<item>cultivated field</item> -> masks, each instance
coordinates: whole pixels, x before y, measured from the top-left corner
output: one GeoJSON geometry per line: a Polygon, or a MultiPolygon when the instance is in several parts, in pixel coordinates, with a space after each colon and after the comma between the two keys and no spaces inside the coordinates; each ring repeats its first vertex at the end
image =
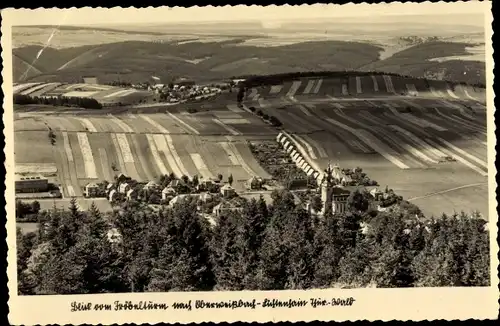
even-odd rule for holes
{"type": "Polygon", "coordinates": [[[210,112],[188,113],[181,107],[149,113],[119,113],[87,114],[83,112],[37,112],[33,109],[16,114],[15,125],[15,157],[18,170],[57,174],[57,182],[61,184],[64,197],[83,196],[83,186],[92,181],[113,180],[114,176],[123,173],[139,181],[157,180],[161,175],[173,173],[180,178],[183,174],[189,177],[196,175],[201,179],[216,178],[220,172],[225,179],[232,173],[236,188],[243,189],[243,183],[253,176],[271,178],[258,164],[248,148],[247,139],[275,139],[277,132],[252,114],[240,109],[237,113],[233,106],[229,105],[210,112]],[[55,144],[51,145],[49,137],[49,127],[53,130],[56,136],[55,144]],[[39,169],[40,162],[52,168],[39,169]]]}
{"type": "Polygon", "coordinates": [[[150,92],[129,88],[128,89],[106,85],[81,83],[77,84],[55,83],[24,83],[18,84],[13,87],[13,91],[14,95],[27,95],[31,97],[55,97],[60,96],[69,97],[92,98],[103,104],[136,104],[139,100],[151,98],[154,95],[150,92]]]}
{"type": "Polygon", "coordinates": [[[484,105],[485,94],[483,89],[460,85],[455,87],[444,82],[407,79],[390,76],[364,76],[323,80],[319,78],[297,80],[280,85],[258,88],[250,91],[246,103],[247,107],[253,106],[264,113],[277,117],[303,148],[312,166],[322,169],[330,162],[337,163],[346,168],[361,167],[383,187],[387,185],[406,198],[416,203],[429,215],[445,212],[478,210],[488,216],[487,168],[486,109],[484,105]]]}
{"type": "MultiPolygon", "coordinates": [[[[252,106],[270,116],[275,116],[302,146],[311,165],[321,171],[330,160],[348,168],[360,166],[383,187],[387,185],[406,198],[419,204],[427,214],[477,209],[487,216],[487,167],[485,89],[443,82],[386,75],[351,75],[344,78],[303,78],[276,85],[254,88],[249,91],[242,108],[238,107],[235,100],[225,95],[215,100],[184,105],[116,110],[108,109],[90,111],[71,109],[56,112],[48,110],[40,111],[34,106],[17,109],[15,120],[15,152],[18,169],[35,169],[39,163],[46,163],[45,167],[37,167],[47,174],[55,172],[62,187],[64,196],[82,196],[82,187],[90,181],[111,180],[120,172],[140,181],[156,179],[163,174],[205,178],[233,175],[236,187],[242,189],[244,181],[254,175],[270,177],[253,157],[248,147],[248,141],[275,139],[278,131],[249,110],[252,106]],[[49,127],[56,133],[56,143],[52,147],[48,134],[49,127]],[[35,144],[38,151],[31,150],[35,144]]],[[[42,84],[32,84],[27,88],[16,85],[19,92],[35,88],[43,90],[42,84]]],[[[67,92],[79,92],[69,85],[59,85],[55,89],[65,87],[67,92]]],[[[109,94],[125,91],[111,89],[100,91],[109,94]]]]}

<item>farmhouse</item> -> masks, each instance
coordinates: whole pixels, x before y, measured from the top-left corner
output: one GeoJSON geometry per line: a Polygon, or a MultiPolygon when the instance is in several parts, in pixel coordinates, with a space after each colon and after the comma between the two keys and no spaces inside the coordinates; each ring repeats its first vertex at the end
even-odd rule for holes
{"type": "Polygon", "coordinates": [[[114,189],[113,189],[109,192],[108,199],[109,201],[113,201],[117,193],[118,192],[114,189]]]}
{"type": "Polygon", "coordinates": [[[48,179],[41,175],[17,175],[16,173],[15,180],[15,188],[16,192],[26,193],[43,192],[48,191],[48,179]]]}
{"type": "Polygon", "coordinates": [[[199,198],[199,194],[181,194],[176,196],[169,202],[169,206],[173,207],[175,204],[179,203],[183,200],[188,199],[186,198],[191,198],[193,197],[197,199],[199,198]]]}
{"type": "Polygon", "coordinates": [[[137,197],[136,191],[133,189],[129,189],[126,194],[126,199],[129,200],[135,200],[137,197]]]}
{"type": "Polygon", "coordinates": [[[161,192],[161,197],[163,201],[165,201],[169,198],[168,197],[174,196],[176,195],[176,191],[173,187],[167,186],[161,192]]]}
{"type": "Polygon", "coordinates": [[[235,211],[240,212],[244,209],[240,207],[233,206],[229,203],[225,202],[222,202],[220,203],[214,207],[212,212],[215,217],[219,217],[223,212],[230,212],[235,211]]]}
{"type": "Polygon", "coordinates": [[[96,197],[98,193],[99,189],[99,186],[95,183],[88,183],[84,188],[84,196],[89,198],[92,197],[96,197]]]}
{"type": "Polygon", "coordinates": [[[252,176],[247,182],[247,186],[249,189],[256,190],[261,189],[264,182],[263,182],[262,178],[256,176],[252,176]]]}
{"type": "Polygon", "coordinates": [[[123,194],[126,194],[130,188],[130,185],[128,183],[124,182],[125,183],[121,183],[118,188],[118,191],[123,194]]]}
{"type": "Polygon", "coordinates": [[[159,186],[156,182],[152,181],[149,181],[145,186],[144,184],[143,190],[147,191],[150,192],[148,191],[153,191],[157,190],[159,186]]]}
{"type": "Polygon", "coordinates": [[[235,189],[230,185],[229,184],[225,184],[221,189],[221,194],[225,197],[231,197],[235,195],[236,193],[235,189]]]}

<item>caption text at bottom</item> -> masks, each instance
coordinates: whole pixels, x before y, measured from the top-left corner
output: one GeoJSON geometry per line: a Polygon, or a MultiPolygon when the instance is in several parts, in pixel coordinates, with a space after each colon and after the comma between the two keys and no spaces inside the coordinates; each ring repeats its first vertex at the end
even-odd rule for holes
{"type": "Polygon", "coordinates": [[[88,302],[77,302],[75,301],[71,303],[71,312],[88,311],[115,311],[138,310],[165,310],[169,309],[190,311],[194,309],[232,309],[245,308],[249,309],[264,308],[297,308],[310,307],[314,308],[342,306],[352,306],[356,300],[351,297],[346,298],[334,298],[330,299],[316,298],[312,298],[308,300],[296,299],[283,300],[273,299],[266,299],[257,301],[256,299],[250,300],[206,301],[208,300],[191,300],[184,302],[173,302],[171,305],[166,303],[161,303],[150,301],[116,301],[112,304],[104,304],[88,302]]]}

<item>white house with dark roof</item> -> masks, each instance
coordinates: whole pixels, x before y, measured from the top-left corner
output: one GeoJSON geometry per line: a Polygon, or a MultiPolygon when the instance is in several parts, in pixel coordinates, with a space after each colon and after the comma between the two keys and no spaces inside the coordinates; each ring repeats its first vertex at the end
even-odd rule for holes
{"type": "Polygon", "coordinates": [[[226,185],[222,186],[220,190],[222,195],[225,197],[230,197],[236,194],[236,192],[234,188],[230,185],[228,184],[224,184],[226,185]]]}
{"type": "Polygon", "coordinates": [[[130,185],[128,183],[124,182],[119,185],[118,190],[120,193],[125,194],[130,190],[130,185]]]}
{"type": "Polygon", "coordinates": [[[84,187],[84,196],[88,198],[97,196],[99,190],[99,186],[95,183],[91,182],[84,187]]]}

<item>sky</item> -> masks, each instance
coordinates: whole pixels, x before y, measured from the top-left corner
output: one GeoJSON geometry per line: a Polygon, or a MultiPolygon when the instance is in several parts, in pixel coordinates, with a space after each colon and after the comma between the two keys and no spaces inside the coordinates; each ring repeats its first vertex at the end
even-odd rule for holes
{"type": "Polygon", "coordinates": [[[264,25],[271,21],[322,18],[339,18],[354,17],[364,19],[362,21],[381,20],[373,17],[389,16],[393,18],[413,15],[414,17],[421,16],[424,22],[440,23],[474,25],[482,24],[477,15],[490,10],[491,3],[473,1],[464,2],[414,3],[362,4],[331,5],[323,4],[295,6],[250,6],[198,7],[184,8],[180,7],[140,8],[128,8],[124,9],[114,8],[49,9],[22,10],[7,9],[1,14],[15,25],[108,25],[125,24],[129,25],[142,24],[157,24],[205,21],[221,21],[260,20],[264,25]],[[440,19],[435,19],[436,15],[440,15],[440,19]]]}

